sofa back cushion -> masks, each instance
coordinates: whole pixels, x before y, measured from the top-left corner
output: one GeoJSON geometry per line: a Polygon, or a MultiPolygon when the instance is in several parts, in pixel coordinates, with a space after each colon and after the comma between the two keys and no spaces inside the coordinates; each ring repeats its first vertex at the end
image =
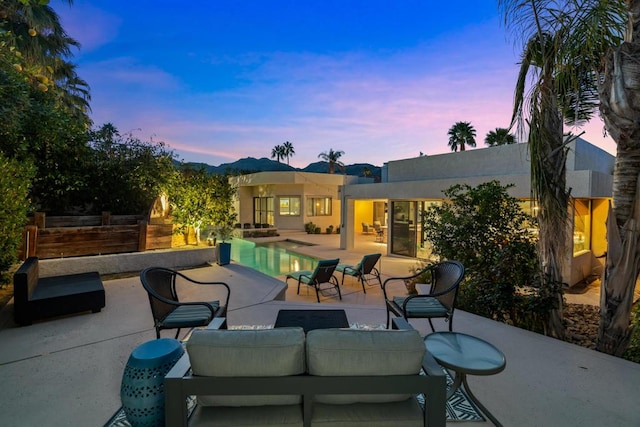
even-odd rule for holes
{"type": "MultiPolygon", "coordinates": [[[[316,329],[308,332],[306,343],[307,364],[309,375],[328,376],[374,376],[397,375],[419,375],[423,359],[426,351],[424,343],[417,330],[372,330],[338,329],[316,329]]],[[[386,394],[377,395],[317,395],[316,400],[322,403],[345,404],[360,402],[389,402],[409,399],[412,395],[386,394]]]]}
{"type": "MultiPolygon", "coordinates": [[[[241,377],[263,377],[297,375],[305,373],[305,336],[302,328],[281,328],[261,330],[195,330],[186,345],[193,374],[201,376],[241,377]]],[[[276,395],[272,396],[198,396],[198,403],[205,406],[254,406],[299,404],[302,397],[294,395],[276,395]]]]}

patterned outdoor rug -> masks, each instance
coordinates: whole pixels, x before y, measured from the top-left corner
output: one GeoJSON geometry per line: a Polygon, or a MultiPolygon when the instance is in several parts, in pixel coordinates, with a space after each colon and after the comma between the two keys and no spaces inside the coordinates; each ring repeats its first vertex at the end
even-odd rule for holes
{"type": "MultiPolygon", "coordinates": [[[[468,398],[464,390],[458,389],[452,397],[447,400],[446,409],[447,421],[486,421],[474,405],[468,398]]],[[[130,423],[127,420],[123,409],[121,407],[104,426],[107,427],[130,427],[130,423]]],[[[385,324],[368,324],[352,323],[349,328],[366,329],[386,329],[385,324]]],[[[229,326],[229,329],[271,329],[273,325],[238,325],[236,326],[229,326]]],[[[453,381],[448,372],[444,371],[447,377],[447,388],[449,389],[453,381]]],[[[195,399],[190,399],[189,404],[190,412],[195,406],[195,399]]],[[[422,395],[417,396],[419,404],[424,405],[424,399],[422,395]]]]}

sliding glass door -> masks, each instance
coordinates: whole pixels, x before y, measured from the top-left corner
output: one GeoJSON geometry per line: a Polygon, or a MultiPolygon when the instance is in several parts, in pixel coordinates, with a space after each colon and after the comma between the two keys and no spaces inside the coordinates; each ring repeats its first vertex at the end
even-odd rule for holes
{"type": "Polygon", "coordinates": [[[417,202],[411,201],[393,201],[391,205],[390,226],[392,230],[391,237],[391,253],[411,257],[416,257],[417,249],[417,202]]]}

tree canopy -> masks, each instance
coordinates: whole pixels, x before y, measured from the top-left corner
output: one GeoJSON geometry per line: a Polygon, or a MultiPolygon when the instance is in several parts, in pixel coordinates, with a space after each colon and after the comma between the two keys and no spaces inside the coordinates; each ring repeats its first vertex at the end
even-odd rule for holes
{"type": "Polygon", "coordinates": [[[494,130],[490,130],[487,134],[484,141],[486,145],[491,147],[494,146],[504,145],[517,143],[516,142],[515,136],[510,133],[509,129],[503,128],[497,128],[494,130]]]}
{"type": "Polygon", "coordinates": [[[292,143],[288,141],[286,141],[282,146],[282,154],[287,160],[287,165],[289,165],[289,158],[295,154],[295,151],[292,143]]]}
{"type": "Polygon", "coordinates": [[[344,151],[336,150],[335,152],[331,147],[328,152],[323,152],[318,155],[318,157],[325,161],[329,163],[328,169],[328,173],[333,174],[335,170],[336,165],[344,171],[345,167],[343,163],[339,160],[342,155],[344,155],[344,151]]]}
{"type": "Polygon", "coordinates": [[[476,143],[475,139],[476,135],[476,131],[470,122],[456,122],[448,131],[449,140],[448,143],[452,151],[457,152],[458,150],[465,151],[465,146],[475,147],[476,143]]]}
{"type": "Polygon", "coordinates": [[[209,175],[204,168],[195,170],[184,166],[177,174],[168,190],[170,204],[172,209],[171,213],[174,224],[178,225],[178,231],[187,232],[190,227],[195,230],[196,238],[199,243],[201,231],[206,227],[231,228],[235,221],[236,216],[233,210],[232,199],[234,190],[231,186],[226,175],[209,175]]]}

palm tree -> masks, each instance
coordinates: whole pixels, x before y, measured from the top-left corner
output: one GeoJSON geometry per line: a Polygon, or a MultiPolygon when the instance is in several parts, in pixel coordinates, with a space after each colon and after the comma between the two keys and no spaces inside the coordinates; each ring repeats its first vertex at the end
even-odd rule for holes
{"type": "Polygon", "coordinates": [[[469,122],[457,122],[448,130],[449,140],[448,145],[450,146],[452,151],[457,152],[459,148],[461,151],[465,151],[465,146],[475,147],[476,143],[475,139],[476,131],[469,122]]]}
{"type": "Polygon", "coordinates": [[[563,133],[563,118],[558,103],[555,78],[557,65],[554,49],[548,49],[554,45],[554,37],[544,33],[541,38],[535,33],[525,47],[516,92],[514,111],[514,119],[528,115],[529,131],[528,144],[531,162],[532,195],[538,204],[539,246],[543,285],[556,295],[556,308],[551,312],[548,326],[550,335],[563,339],[564,331],[562,311],[562,287],[555,287],[562,282],[563,258],[568,248],[568,212],[569,194],[566,188],[566,177],[565,166],[567,153],[563,133]],[[534,82],[528,103],[525,99],[524,84],[531,71],[539,76],[534,82]],[[530,109],[525,111],[527,103],[530,109]]]}
{"type": "Polygon", "coordinates": [[[77,65],[65,61],[61,61],[55,70],[53,76],[57,86],[62,89],[61,102],[66,108],[78,117],[82,117],[91,111],[89,103],[91,99],[88,83],[79,77],[75,70],[77,65]]]}
{"type": "Polygon", "coordinates": [[[277,145],[273,147],[271,154],[271,158],[276,158],[278,163],[280,163],[280,159],[285,157],[284,155],[284,151],[283,146],[279,145],[277,145]]]}
{"type": "Polygon", "coordinates": [[[594,84],[598,81],[599,59],[619,36],[620,16],[615,13],[599,13],[617,1],[589,0],[560,2],[544,0],[499,0],[506,24],[524,39],[521,67],[516,87],[512,125],[517,121],[521,130],[528,124],[528,146],[530,151],[532,188],[533,197],[538,202],[539,246],[543,284],[557,299],[557,307],[550,315],[548,332],[557,337],[562,337],[564,330],[562,323],[562,294],[556,285],[561,282],[561,271],[568,240],[568,214],[569,194],[566,188],[565,164],[567,152],[563,132],[563,123],[580,124],[589,118],[597,102],[594,84]],[[532,87],[527,91],[527,81],[532,81],[532,87]]]}
{"type": "Polygon", "coordinates": [[[293,155],[295,154],[294,148],[292,144],[288,141],[287,141],[282,145],[283,153],[283,157],[286,157],[287,161],[287,165],[289,165],[289,158],[293,155]]]}
{"type": "Polygon", "coordinates": [[[488,132],[486,136],[484,141],[486,145],[491,147],[494,146],[512,144],[516,143],[516,139],[513,135],[509,133],[509,129],[503,128],[495,128],[497,129],[488,132]]]}
{"type": "Polygon", "coordinates": [[[343,163],[338,160],[345,153],[342,151],[333,151],[333,149],[330,149],[329,152],[323,152],[318,155],[318,157],[329,163],[328,169],[328,173],[333,174],[335,171],[335,167],[336,165],[344,171],[345,167],[343,163]]]}
{"type": "MultiPolygon", "coordinates": [[[[640,122],[631,118],[639,115],[640,107],[637,98],[637,87],[635,83],[640,71],[640,0],[626,0],[627,10],[619,11],[615,10],[611,11],[626,19],[627,28],[624,40],[614,49],[609,49],[603,57],[603,78],[599,87],[600,111],[610,136],[616,141],[617,149],[613,180],[613,205],[609,211],[607,238],[608,242],[608,252],[601,287],[601,317],[597,349],[610,354],[622,355],[628,346],[633,328],[630,317],[635,285],[638,278],[639,268],[640,247],[637,243],[640,204],[640,164],[636,161],[637,153],[640,149],[640,122]]],[[[609,5],[612,10],[614,5],[609,5]]]]}
{"type": "MultiPolygon", "coordinates": [[[[88,83],[77,76],[75,65],[66,60],[72,56],[71,48],[79,48],[79,43],[67,35],[60,22],[59,17],[53,9],[44,2],[28,2],[17,0],[5,0],[3,4],[3,18],[0,22],[0,32],[9,38],[10,43],[20,54],[21,61],[29,70],[29,78],[43,90],[54,88],[62,106],[68,109],[79,118],[88,120],[86,113],[90,110],[88,102],[90,99],[88,83]]],[[[73,0],[67,0],[68,5],[72,4],[73,0]]]]}

